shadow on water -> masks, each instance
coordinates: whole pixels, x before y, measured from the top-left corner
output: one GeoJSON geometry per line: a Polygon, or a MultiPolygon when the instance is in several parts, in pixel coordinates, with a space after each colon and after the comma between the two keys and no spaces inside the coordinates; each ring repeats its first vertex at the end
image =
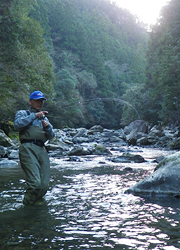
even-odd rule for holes
{"type": "Polygon", "coordinates": [[[83,250],[88,249],[150,249],[163,249],[167,250],[180,249],[180,215],[179,211],[180,203],[180,199],[166,199],[142,198],[127,194],[123,194],[126,189],[149,174],[150,163],[146,166],[135,168],[125,164],[101,164],[94,161],[80,162],[71,162],[67,163],[62,160],[56,166],[52,166],[51,172],[50,189],[45,197],[45,204],[37,206],[25,207],[22,204],[22,198],[25,187],[24,176],[22,171],[19,166],[0,168],[0,250],[45,249],[79,249],[83,250]]]}
{"type": "Polygon", "coordinates": [[[52,217],[48,213],[48,208],[47,204],[42,206],[26,207],[23,206],[15,210],[7,211],[3,212],[0,216],[1,231],[0,235],[1,243],[0,242],[1,249],[31,249],[39,243],[43,250],[43,242],[46,242],[46,239],[48,239],[52,236],[48,232],[52,230],[51,226],[53,227],[54,223],[52,223],[52,217]]]}

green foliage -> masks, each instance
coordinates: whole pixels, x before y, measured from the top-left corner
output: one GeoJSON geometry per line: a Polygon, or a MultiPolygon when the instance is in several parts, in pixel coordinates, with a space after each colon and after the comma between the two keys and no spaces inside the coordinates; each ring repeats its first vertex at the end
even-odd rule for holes
{"type": "Polygon", "coordinates": [[[82,104],[80,108],[81,114],[83,118],[83,124],[90,126],[97,123],[109,127],[119,127],[122,109],[118,104],[113,102],[113,98],[121,96],[132,83],[144,83],[145,55],[147,36],[147,32],[128,11],[123,10],[107,0],[52,0],[50,1],[46,0],[50,28],[54,49],[53,59],[55,64],[55,71],[61,75],[56,87],[56,90],[62,98],[61,100],[65,100],[69,102],[69,106],[61,102],[62,105],[68,106],[67,113],[71,104],[71,99],[74,98],[74,103],[78,103],[80,99],[82,104]],[[73,93],[68,89],[65,95],[66,86],[72,87],[73,93]],[[107,102],[107,98],[111,98],[111,102],[107,102]],[[61,73],[66,69],[66,75],[61,73]],[[71,76],[67,78],[67,71],[71,76]],[[97,100],[101,97],[101,101],[90,101],[97,100]],[[68,95],[68,99],[63,97],[68,95]]]}
{"type": "Polygon", "coordinates": [[[0,3],[0,18],[1,22],[0,31],[0,80],[1,91],[0,95],[1,111],[0,119],[3,114],[3,120],[13,116],[16,109],[20,104],[24,106],[25,101],[27,102],[30,92],[35,89],[40,89],[49,95],[53,92],[53,80],[54,76],[53,69],[53,63],[44,47],[43,30],[38,22],[28,16],[30,11],[35,3],[35,0],[11,0],[6,3],[0,3]]]}
{"type": "Polygon", "coordinates": [[[82,70],[82,71],[77,73],[77,77],[78,81],[77,87],[81,96],[85,99],[89,97],[90,96],[94,96],[94,93],[97,87],[97,82],[95,76],[91,73],[87,72],[86,70],[82,70]]]}
{"type": "Polygon", "coordinates": [[[180,93],[179,89],[180,83],[180,51],[179,47],[180,43],[179,37],[180,27],[180,2],[177,0],[171,0],[168,5],[163,8],[161,13],[161,17],[158,24],[154,26],[152,31],[150,34],[150,40],[148,45],[147,56],[147,62],[146,77],[147,75],[146,85],[150,92],[153,98],[154,102],[159,102],[159,106],[157,111],[158,119],[166,123],[175,123],[179,124],[180,112],[180,93]]]}
{"type": "Polygon", "coordinates": [[[49,115],[55,127],[74,126],[91,126],[97,123],[110,128],[118,127],[120,123],[122,112],[122,106],[114,99],[119,98],[130,88],[135,84],[142,84],[144,81],[145,55],[147,38],[147,33],[143,26],[137,22],[136,18],[127,11],[120,8],[109,0],[8,0],[0,2],[0,85],[1,89],[0,98],[0,114],[12,117],[17,109],[26,107],[27,99],[31,91],[38,89],[44,92],[50,102],[48,103],[49,115]]]}
{"type": "Polygon", "coordinates": [[[82,120],[83,116],[82,111],[80,108],[78,100],[80,101],[81,98],[77,89],[76,90],[77,79],[75,74],[68,69],[63,68],[64,69],[59,70],[56,75],[56,79],[57,85],[55,86],[56,94],[56,103],[55,105],[60,109],[56,111],[56,115],[59,121],[59,117],[62,117],[62,120],[58,122],[60,123],[58,125],[62,127],[68,126],[71,127],[75,125],[73,124],[79,125],[82,120]]]}
{"type": "Polygon", "coordinates": [[[154,102],[149,90],[146,88],[145,84],[140,85],[138,84],[129,89],[126,92],[122,97],[124,101],[123,112],[121,121],[121,125],[123,126],[127,125],[131,122],[138,119],[142,119],[149,122],[153,124],[157,124],[158,118],[157,111],[159,107],[159,103],[158,102],[154,102]]]}

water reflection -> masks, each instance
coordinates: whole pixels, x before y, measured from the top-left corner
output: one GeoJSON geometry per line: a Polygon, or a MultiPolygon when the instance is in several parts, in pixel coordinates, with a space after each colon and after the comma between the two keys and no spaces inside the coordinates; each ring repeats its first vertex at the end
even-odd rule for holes
{"type": "MultiPolygon", "coordinates": [[[[45,197],[46,203],[40,206],[24,207],[22,204],[22,198],[25,187],[24,177],[21,169],[17,166],[10,169],[0,169],[0,224],[1,228],[0,235],[0,249],[94,249],[176,249],[180,249],[180,203],[179,199],[172,198],[164,199],[144,198],[136,197],[132,195],[124,194],[124,190],[151,172],[154,166],[154,163],[136,167],[130,165],[131,169],[124,164],[107,164],[107,160],[103,159],[104,164],[99,164],[99,159],[95,161],[91,159],[87,159],[83,162],[79,163],[67,163],[62,160],[57,160],[58,165],[52,163],[52,171],[51,176],[50,189],[45,197]]],[[[145,152],[150,157],[149,152],[145,152]]]]}

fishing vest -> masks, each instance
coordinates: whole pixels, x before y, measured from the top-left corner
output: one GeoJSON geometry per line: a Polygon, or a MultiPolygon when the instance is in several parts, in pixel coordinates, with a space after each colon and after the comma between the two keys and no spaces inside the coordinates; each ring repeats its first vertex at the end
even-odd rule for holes
{"type": "Polygon", "coordinates": [[[26,129],[22,130],[19,134],[19,137],[20,141],[27,140],[37,140],[43,142],[41,143],[45,143],[47,140],[47,138],[45,132],[42,127],[32,125],[30,126],[26,129]]]}

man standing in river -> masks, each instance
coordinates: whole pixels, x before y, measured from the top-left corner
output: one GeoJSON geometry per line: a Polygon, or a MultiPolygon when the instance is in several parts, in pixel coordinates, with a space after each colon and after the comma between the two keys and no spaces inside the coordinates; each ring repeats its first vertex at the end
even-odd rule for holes
{"type": "Polygon", "coordinates": [[[34,91],[30,96],[29,100],[30,108],[29,110],[20,110],[16,113],[15,117],[14,126],[17,131],[19,131],[19,138],[21,142],[19,149],[19,155],[21,166],[25,173],[26,177],[27,187],[26,192],[24,196],[23,203],[25,205],[31,205],[43,197],[46,193],[48,189],[49,180],[50,176],[50,164],[48,155],[46,150],[44,144],[47,140],[52,139],[54,136],[53,128],[46,116],[47,111],[41,111],[43,104],[46,99],[41,91],[34,91]]]}

